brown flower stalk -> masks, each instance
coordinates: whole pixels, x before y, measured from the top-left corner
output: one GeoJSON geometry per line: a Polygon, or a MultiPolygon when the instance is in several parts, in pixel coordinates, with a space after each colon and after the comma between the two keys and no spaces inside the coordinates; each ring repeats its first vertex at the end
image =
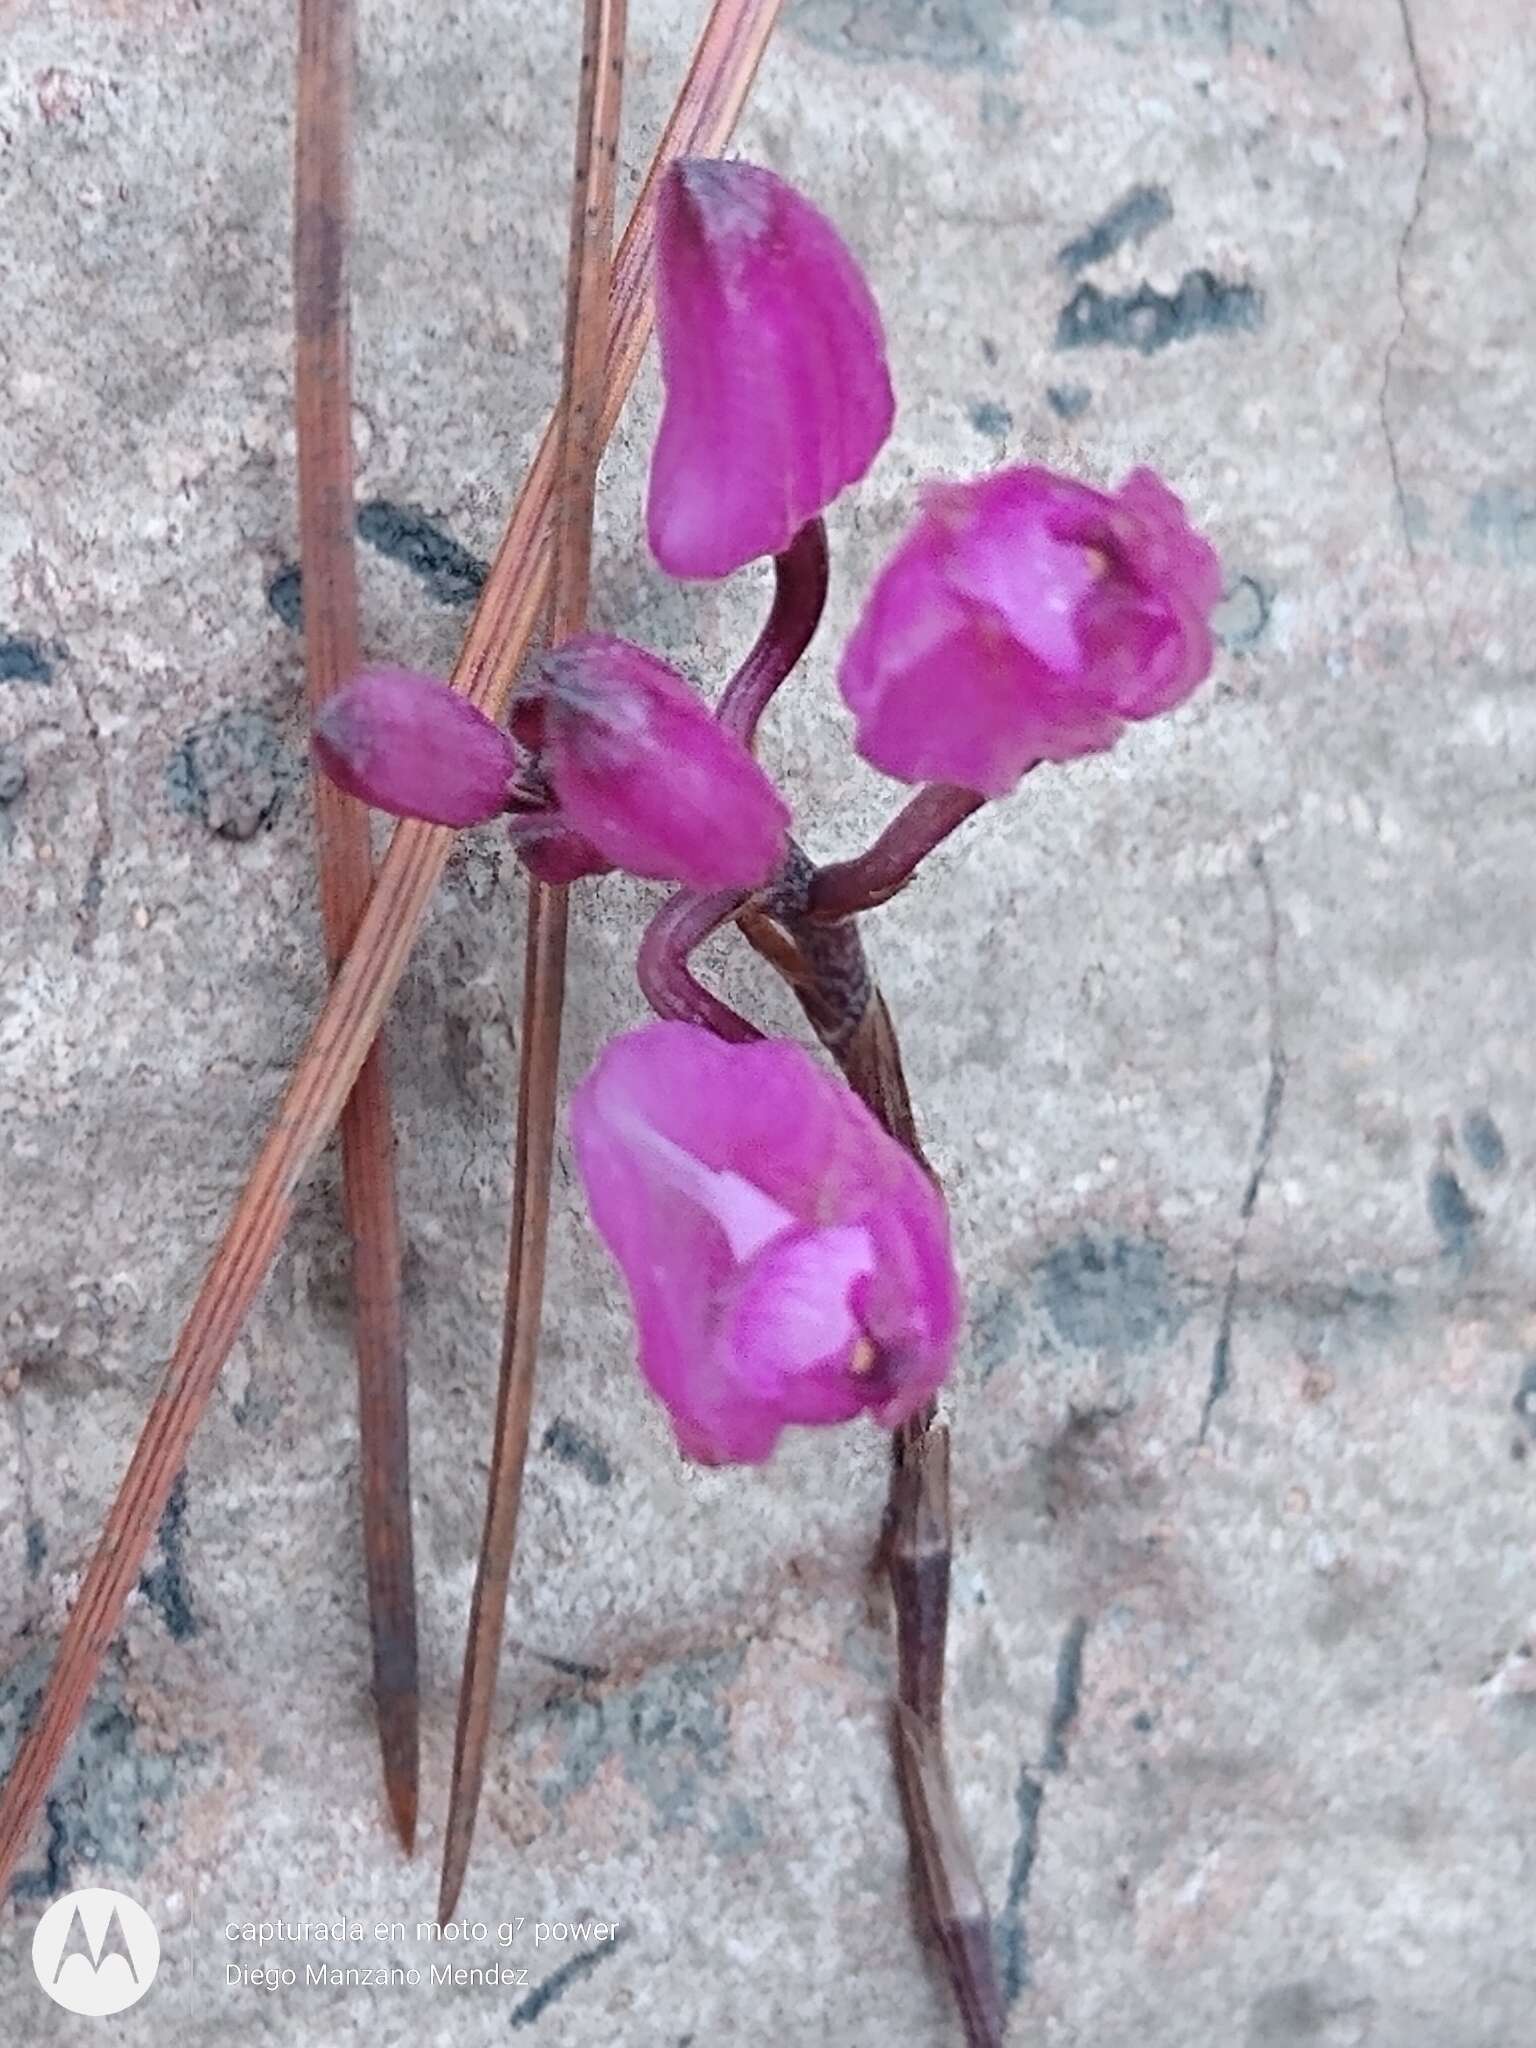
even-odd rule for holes
{"type": "MultiPolygon", "coordinates": [[[[881,1556],[892,1589],[897,1651],[897,1697],[893,1705],[893,1755],[919,1899],[948,1977],[970,2048],[1002,2048],[1004,2017],[993,1948],[990,1916],[950,1780],[944,1746],[943,1712],[953,1537],[949,1429],[932,1402],[895,1430],[881,1556]]],[[[693,978],[688,958],[709,934],[734,917],[746,938],[787,980],[817,1036],[874,1117],[927,1171],[894,1029],[882,996],[869,973],[856,916],[828,919],[817,914],[818,890],[827,873],[856,878],[860,863],[819,870],[792,840],[784,868],[769,887],[750,900],[738,892],[678,892],[653,919],[640,954],[641,985],[657,1014],[692,1021],[740,1043],[762,1035],[693,978]]],[[[869,873],[885,879],[887,842],[880,841],[869,873]]],[[[954,807],[939,803],[934,818],[954,807]]]]}
{"type": "MultiPolygon", "coordinates": [[[[294,226],[295,373],[300,545],[306,663],[311,711],[358,668],[360,631],[355,554],[348,261],[351,220],[351,153],[355,20],[352,0],[299,0],[294,226]]],[[[403,1846],[413,1847],[418,1798],[418,1662],[409,1468],[409,1441],[391,1106],[383,1043],[374,1043],[341,1116],[343,1201],[351,1241],[355,1347],[358,1365],[361,1496],[375,1696],[387,1798],[403,1846]]],[[[323,776],[313,778],[320,890],[328,965],[334,974],[358,925],[373,879],[368,813],[323,776]]]]}
{"type": "MultiPolygon", "coordinates": [[[[508,1280],[488,1499],[461,1680],[451,1792],[438,1911],[441,1922],[452,1918],[467,1866],[483,1776],[518,1522],[541,1319],[556,1115],[568,908],[568,889],[529,879],[508,1280]]],[[[567,284],[560,475],[556,508],[550,638],[555,644],[585,629],[589,594],[593,511],[601,442],[598,431],[612,265],[612,235],[626,27],[626,0],[585,0],[567,284]]]]}
{"type": "MultiPolygon", "coordinates": [[[[7,1884],[76,1727],[198,1423],[285,1234],[297,1188],[334,1128],[398,986],[453,841],[452,832],[413,821],[397,826],[347,957],[343,960],[189,1314],[71,1610],[37,1714],[0,1793],[0,1890],[7,1884]]],[[[720,152],[740,113],[778,13],[780,0],[716,0],[623,241],[615,265],[600,437],[610,435],[650,334],[655,195],[665,168],[680,154],[720,152]]],[[[453,683],[493,716],[501,713],[548,593],[551,564],[548,524],[558,470],[558,419],[550,424],[510,518],[454,672],[453,683]]]]}

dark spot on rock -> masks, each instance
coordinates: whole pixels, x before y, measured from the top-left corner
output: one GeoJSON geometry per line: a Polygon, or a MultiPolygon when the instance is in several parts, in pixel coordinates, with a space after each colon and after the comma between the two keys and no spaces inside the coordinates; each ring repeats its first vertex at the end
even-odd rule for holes
{"type": "Polygon", "coordinates": [[[1259,1995],[1250,2008],[1246,2048],[1300,2048],[1300,2044],[1316,2039],[1328,2025],[1334,2011],[1321,1997],[1316,1986],[1307,1980],[1296,1980],[1272,1987],[1259,1995]]]}
{"type": "Polygon", "coordinates": [[[1256,578],[1246,574],[1239,577],[1225,592],[1211,619],[1212,628],[1228,652],[1245,652],[1262,637],[1270,618],[1272,598],[1256,578]]]}
{"type": "Polygon", "coordinates": [[[1427,1198],[1430,1217],[1446,1249],[1462,1253],[1468,1248],[1472,1234],[1482,1213],[1471,1203],[1455,1173],[1443,1164],[1434,1170],[1428,1183],[1427,1198]]]}
{"type": "Polygon", "coordinates": [[[569,1677],[585,1684],[599,1683],[607,1677],[609,1668],[605,1665],[565,1658],[548,1653],[535,1651],[535,1655],[550,1668],[563,1676],[569,1677]]]}
{"type": "Polygon", "coordinates": [[[1187,1317],[1170,1276],[1166,1249],[1154,1240],[1084,1234],[1048,1254],[1033,1271],[1037,1297],[1060,1337],[1083,1350],[1106,1351],[1142,1350],[1174,1333],[1187,1317]]]}
{"type": "Polygon", "coordinates": [[[1089,387],[1081,385],[1054,385],[1046,388],[1045,396],[1053,411],[1062,419],[1069,420],[1080,417],[1089,407],[1092,401],[1092,393],[1089,387]]]}
{"type": "Polygon", "coordinates": [[[138,1589],[159,1615],[173,1639],[181,1642],[196,1634],[200,1625],[192,1609],[184,1565],[184,1522],[186,1507],[185,1473],[180,1474],[174,1484],[158,1529],[163,1562],[141,1576],[138,1589]]]}
{"type": "Polygon", "coordinates": [[[0,682],[22,682],[45,685],[52,681],[54,672],[51,658],[38,643],[20,638],[0,638],[0,682]]]}
{"type": "Polygon", "coordinates": [[[979,343],[980,351],[983,361],[990,366],[995,366],[999,360],[999,351],[997,343],[988,337],[981,337],[979,343]]]}
{"type": "Polygon", "coordinates": [[[737,1856],[748,1854],[760,1847],[764,1839],[763,1829],[749,1806],[740,1798],[731,1801],[721,1822],[712,1835],[711,1845],[719,1854],[737,1856]]]}
{"type": "Polygon", "coordinates": [[[209,830],[232,840],[245,841],[274,823],[299,775],[297,765],[283,745],[271,714],[263,707],[249,706],[225,712],[190,730],[171,756],[165,780],[173,807],[207,826],[209,830]]]}
{"type": "Polygon", "coordinates": [[[1056,347],[1064,350],[1095,346],[1131,348],[1149,356],[1178,341],[1204,334],[1255,330],[1262,323],[1263,295],[1250,284],[1225,282],[1206,269],[1188,271],[1173,295],[1162,293],[1146,282],[1127,295],[1107,294],[1089,282],[1082,285],[1058,316],[1056,347]]]}
{"type": "Polygon", "coordinates": [[[629,1928],[620,1925],[610,1937],[595,1947],[570,1958],[553,1971],[510,2011],[508,2025],[513,2030],[518,2030],[531,2025],[571,1987],[586,1977],[629,1938],[629,1928]]]}
{"type": "Polygon", "coordinates": [[[1002,1366],[1010,1362],[1016,1354],[1025,1323],[1024,1309],[1015,1290],[1001,1287],[985,1289],[973,1302],[969,1318],[971,1350],[979,1376],[984,1383],[1002,1366]]]}
{"type": "Polygon", "coordinates": [[[1030,1956],[1024,1913],[1037,1852],[1043,1788],[1027,1767],[1022,1767],[1015,1790],[1016,1835],[1003,1904],[995,1926],[994,1941],[1000,1984],[1005,2005],[1010,2009],[1030,1982],[1030,1956]]]}
{"type": "Polygon", "coordinates": [[[1152,231],[1172,218],[1174,210],[1168,192],[1160,186],[1141,185],[1132,189],[1087,230],[1059,249],[1057,261],[1062,268],[1073,273],[1104,260],[1128,242],[1139,243],[1152,231]]]}
{"type": "MultiPolygon", "coordinates": [[[[99,1687],[81,1723],[67,1760],[56,1778],[44,1811],[46,1829],[41,1865],[22,1870],[13,1881],[12,1895],[21,1900],[50,1899],[69,1889],[81,1864],[105,1868],[119,1876],[134,1876],[165,1842],[153,1822],[154,1809],[169,1801],[176,1786],[179,1766],[197,1753],[189,1747],[171,1754],[138,1743],[137,1723],[122,1701],[119,1682],[110,1675],[99,1687]]],[[[0,1778],[8,1769],[21,1738],[36,1716],[47,1668],[47,1653],[39,1648],[0,1682],[0,1778]]]]}
{"type": "Polygon", "coordinates": [[[1515,1413],[1522,1419],[1532,1436],[1536,1439],[1536,1358],[1531,1358],[1524,1367],[1512,1404],[1515,1413]]]}
{"type": "Polygon", "coordinates": [[[13,804],[24,794],[28,783],[27,771],[19,747],[10,744],[0,745],[0,809],[13,804]]]}
{"type": "Polygon", "coordinates": [[[301,632],[303,620],[302,571],[297,564],[288,564],[278,570],[268,583],[266,590],[266,601],[273,612],[290,631],[301,632]]]}
{"type": "Polygon", "coordinates": [[[46,1559],[48,1547],[45,1527],[40,1518],[34,1517],[27,1521],[25,1532],[25,1556],[27,1572],[33,1579],[37,1578],[46,1559]]]}
{"type": "Polygon", "coordinates": [[[1080,1709],[1084,1652],[1088,1633],[1088,1621],[1079,1616],[1071,1623],[1058,1654],[1054,1692],[1050,1711],[1042,1769],[1054,1772],[1064,1770],[1067,1760],[1067,1741],[1076,1723],[1080,1709]]]}
{"type": "Polygon", "coordinates": [[[86,917],[98,910],[104,894],[105,886],[102,870],[102,855],[94,850],[89,861],[81,893],[80,912],[86,917]]]}
{"type": "Polygon", "coordinates": [[[359,536],[367,543],[419,576],[437,600],[448,605],[469,605],[479,597],[488,575],[488,566],[447,534],[419,507],[398,505],[384,500],[372,500],[358,507],[356,523],[359,536]]]}
{"type": "Polygon", "coordinates": [[[1119,0],[1050,0],[1050,11],[1053,15],[1062,16],[1090,27],[1103,27],[1113,22],[1118,14],[1119,0]]]}
{"type": "Polygon", "coordinates": [[[1477,1166],[1487,1173],[1501,1172],[1507,1164],[1507,1147],[1500,1128],[1489,1111],[1483,1107],[1467,1112],[1461,1127],[1462,1139],[1477,1166]]]}
{"type": "Polygon", "coordinates": [[[979,110],[983,125],[1010,133],[1018,129],[1024,117],[1024,108],[1011,92],[987,85],[980,95],[979,110]]]}
{"type": "Polygon", "coordinates": [[[894,59],[922,62],[941,70],[977,69],[994,72],[1011,68],[1011,32],[1016,19],[1014,0],[881,0],[877,6],[866,0],[793,0],[786,23],[811,43],[849,61],[877,63],[894,59]]]}
{"type": "Polygon", "coordinates": [[[561,1763],[539,1788],[545,1804],[555,1809],[591,1782],[603,1765],[616,1757],[628,1782],[647,1796],[663,1831],[684,1825],[696,1818],[707,1784],[727,1778],[729,1714],[718,1695],[740,1670],[744,1653],[735,1649],[685,1657],[649,1672],[633,1684],[595,1699],[573,1698],[554,1702],[549,1719],[563,1739],[561,1763]]]}
{"type": "Polygon", "coordinates": [[[577,1469],[596,1486],[605,1487],[612,1483],[614,1472],[610,1459],[596,1442],[563,1418],[557,1418],[546,1428],[541,1447],[564,1463],[577,1469]]]}
{"type": "Polygon", "coordinates": [[[1155,1726],[1155,1717],[1150,1711],[1143,1709],[1132,1715],[1130,1725],[1137,1733],[1146,1734],[1151,1732],[1155,1726]]]}
{"type": "Polygon", "coordinates": [[[1372,1617],[1372,1608],[1368,1593],[1347,1576],[1329,1584],[1325,1592],[1311,1604],[1302,1624],[1305,1635],[1322,1650],[1331,1651],[1345,1642],[1372,1617]]]}
{"type": "Polygon", "coordinates": [[[1506,565],[1536,560],[1536,493],[1502,484],[1477,491],[1468,501],[1467,526],[1482,545],[1479,552],[1492,549],[1506,565]]]}
{"type": "Polygon", "coordinates": [[[982,401],[972,405],[969,411],[970,423],[980,434],[997,437],[1006,436],[1013,426],[1012,414],[1006,406],[996,401],[982,401]]]}

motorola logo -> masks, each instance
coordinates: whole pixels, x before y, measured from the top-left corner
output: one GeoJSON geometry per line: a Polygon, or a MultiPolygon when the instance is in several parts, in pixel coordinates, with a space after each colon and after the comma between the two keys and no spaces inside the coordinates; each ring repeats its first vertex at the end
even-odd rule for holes
{"type": "Polygon", "coordinates": [[[56,2004],[79,2016],[110,2016],[133,2006],[148,1990],[159,1967],[160,1947],[157,1932],[147,1913],[133,1900],[114,1890],[90,1888],[71,1892],[50,1905],[39,1921],[32,1942],[32,1963],[41,1987],[56,2004]]]}

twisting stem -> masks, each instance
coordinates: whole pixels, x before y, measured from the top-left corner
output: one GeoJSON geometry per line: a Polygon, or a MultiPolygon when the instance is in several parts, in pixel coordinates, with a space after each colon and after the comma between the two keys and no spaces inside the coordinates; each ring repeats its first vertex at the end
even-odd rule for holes
{"type": "Polygon", "coordinates": [[[929,784],[918,791],[863,855],[819,869],[810,893],[810,915],[825,920],[847,917],[883,904],[905,887],[923,859],[980,807],[984,799],[975,792],[947,784],[929,784]]]}
{"type": "MultiPolygon", "coordinates": [[[[349,306],[347,289],[355,21],[351,0],[300,0],[294,203],[295,376],[301,566],[304,580],[304,631],[310,702],[314,712],[359,666],[359,609],[355,563],[349,306]]],[[[341,1117],[343,1200],[351,1240],[354,1341],[358,1373],[361,1500],[374,1688],[386,1794],[398,1835],[408,1854],[413,1847],[418,1803],[418,1652],[413,1560],[406,1366],[401,1307],[400,1231],[394,1172],[392,1118],[384,1045],[379,1041],[365,1060],[341,1117]]],[[[349,947],[374,879],[367,812],[322,777],[313,779],[322,913],[329,967],[334,974],[349,947]]]]}
{"type": "Polygon", "coordinates": [[[764,1035],[694,978],[688,965],[692,952],[719,927],[736,917],[747,900],[746,892],[735,890],[707,893],[681,889],[666,901],[647,927],[638,956],[637,971],[642,991],[659,1018],[691,1022],[734,1044],[757,1041],[764,1035]]]}
{"type": "MultiPolygon", "coordinates": [[[[439,1920],[451,1919],[465,1874],[483,1777],[525,1468],[542,1308],[553,1159],[568,917],[567,889],[532,880],[529,887],[507,1292],[488,1498],[461,1682],[450,1804],[440,1885],[439,1920]]],[[[586,620],[612,262],[612,236],[626,23],[626,0],[585,0],[569,244],[561,430],[550,631],[556,642],[580,631],[586,620]]]]}
{"type": "Polygon", "coordinates": [[[852,919],[817,924],[808,912],[818,872],[792,838],[784,867],[763,895],[761,909],[785,928],[807,973],[792,980],[796,996],[819,1038],[840,1064],[875,995],[857,926],[852,919]]]}
{"type": "Polygon", "coordinates": [[[819,626],[827,595],[829,568],[826,528],[819,516],[802,527],[786,549],[775,558],[775,593],[769,615],[756,642],[723,693],[716,713],[720,723],[750,748],[754,742],[757,726],[772,696],[796,667],[819,626]]]}

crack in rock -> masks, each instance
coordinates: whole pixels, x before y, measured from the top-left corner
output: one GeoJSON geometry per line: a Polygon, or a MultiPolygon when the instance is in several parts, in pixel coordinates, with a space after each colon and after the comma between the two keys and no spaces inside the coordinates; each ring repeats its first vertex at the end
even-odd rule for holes
{"type": "Polygon", "coordinates": [[[1268,993],[1268,1070],[1255,1146],[1239,1210],[1238,1230],[1229,1268],[1198,1433],[1198,1442],[1206,1439],[1215,1406],[1228,1391],[1232,1381],[1232,1347],[1243,1260],[1250,1228],[1268,1168],[1283,1106],[1288,1064],[1279,1028],[1279,921],[1273,886],[1260,845],[1251,846],[1248,859],[1259,880],[1267,918],[1266,977],[1268,993]]]}
{"type": "Polygon", "coordinates": [[[1405,551],[1430,640],[1439,659],[1438,641],[1426,589],[1404,481],[1399,447],[1391,413],[1392,384],[1398,353],[1408,330],[1409,316],[1406,293],[1406,268],[1410,249],[1421,220],[1435,143],[1431,104],[1408,0],[1397,0],[1405,46],[1420,110],[1422,149],[1411,208],[1399,239],[1395,260],[1395,289],[1399,315],[1398,325],[1385,350],[1378,399],[1378,413],[1389,462],[1395,503],[1405,551]]]}
{"type": "Polygon", "coordinates": [[[1005,2007],[1010,2009],[1030,1982],[1030,1958],[1024,1914],[1039,1846],[1040,1824],[1047,1777],[1065,1771],[1068,1759],[1068,1743],[1080,1712],[1084,1653],[1089,1631],[1089,1620],[1081,1615],[1072,1620],[1058,1652],[1053,1697],[1048,1717],[1044,1750],[1038,1767],[1022,1764],[1014,1793],[1018,1827],[1003,1905],[996,1922],[995,1939],[999,1975],[1005,2007]]]}
{"type": "Polygon", "coordinates": [[[98,934],[100,905],[105,891],[105,868],[114,844],[106,748],[83,681],[71,663],[66,670],[92,749],[96,815],[97,822],[76,915],[78,928],[72,951],[78,956],[90,955],[98,934]]]}

